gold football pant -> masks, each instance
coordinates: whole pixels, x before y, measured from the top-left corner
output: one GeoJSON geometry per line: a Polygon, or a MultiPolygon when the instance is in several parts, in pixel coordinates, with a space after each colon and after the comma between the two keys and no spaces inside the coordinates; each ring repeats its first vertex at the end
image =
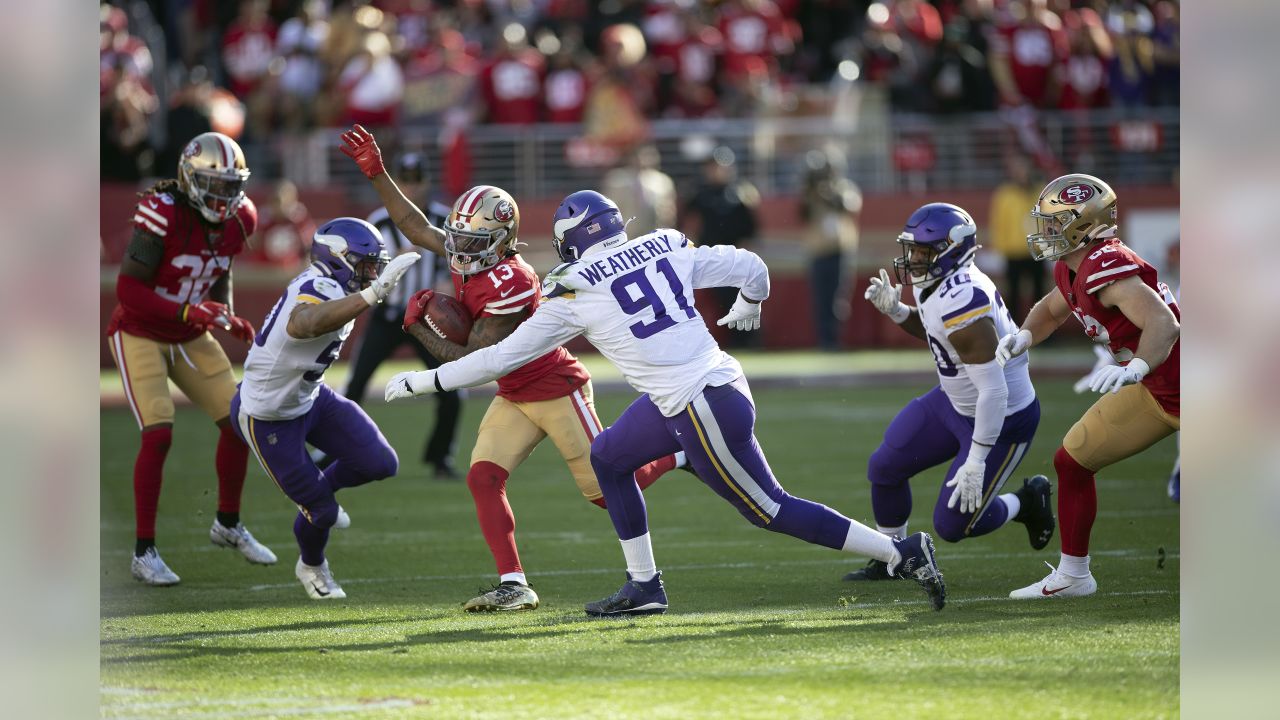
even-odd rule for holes
{"type": "Polygon", "coordinates": [[[168,380],[172,379],[185,395],[216,422],[229,416],[231,399],[236,391],[236,382],[228,359],[220,344],[207,332],[185,343],[166,343],[119,331],[108,337],[113,358],[119,369],[126,396],[140,428],[173,422],[175,411],[168,380]]]}

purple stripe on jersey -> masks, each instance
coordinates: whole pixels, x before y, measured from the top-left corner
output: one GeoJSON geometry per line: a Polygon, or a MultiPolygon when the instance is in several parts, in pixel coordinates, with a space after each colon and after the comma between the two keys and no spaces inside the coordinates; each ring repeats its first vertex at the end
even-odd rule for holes
{"type": "Polygon", "coordinates": [[[991,300],[982,289],[975,287],[972,290],[972,298],[967,304],[960,308],[949,312],[942,315],[942,320],[945,321],[964,314],[975,309],[991,304],[991,300]]]}

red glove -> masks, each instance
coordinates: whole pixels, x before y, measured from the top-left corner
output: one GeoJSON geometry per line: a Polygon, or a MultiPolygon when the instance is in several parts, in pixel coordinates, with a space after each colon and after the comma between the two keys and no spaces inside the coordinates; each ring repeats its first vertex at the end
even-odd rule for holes
{"type": "Polygon", "coordinates": [[[427,305],[434,294],[433,290],[429,289],[423,289],[412,295],[407,303],[403,320],[402,329],[407,333],[412,326],[420,321],[425,315],[427,305]]]}
{"type": "Polygon", "coordinates": [[[373,179],[386,172],[380,150],[374,139],[373,135],[360,125],[356,123],[352,129],[341,136],[344,144],[339,148],[343,153],[354,160],[367,178],[373,179]]]}
{"type": "Polygon", "coordinates": [[[247,343],[253,342],[256,332],[254,327],[251,322],[244,318],[239,316],[232,316],[230,319],[230,327],[229,331],[233,336],[247,343]]]}
{"type": "Polygon", "coordinates": [[[206,328],[210,326],[217,326],[228,330],[232,314],[226,305],[215,301],[207,301],[197,304],[184,304],[180,318],[185,322],[198,327],[206,328]]]}

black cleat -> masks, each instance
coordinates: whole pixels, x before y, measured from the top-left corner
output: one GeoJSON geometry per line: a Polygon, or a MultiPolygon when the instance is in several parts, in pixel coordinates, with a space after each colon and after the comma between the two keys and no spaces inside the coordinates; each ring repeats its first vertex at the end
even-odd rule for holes
{"type": "Polygon", "coordinates": [[[872,559],[863,568],[847,573],[842,579],[846,581],[867,581],[896,580],[900,578],[890,574],[888,571],[888,566],[886,562],[872,559]]]}
{"type": "Polygon", "coordinates": [[[1036,551],[1045,548],[1053,537],[1056,523],[1053,513],[1052,488],[1048,479],[1041,474],[1024,480],[1023,487],[1014,493],[1020,500],[1020,510],[1014,520],[1026,526],[1031,547],[1036,551]]]}
{"type": "Polygon", "coordinates": [[[907,577],[913,579],[926,591],[933,609],[937,612],[944,607],[946,594],[943,576],[936,563],[932,538],[926,533],[916,533],[903,540],[894,540],[894,545],[902,559],[893,570],[893,574],[898,577],[907,577]]]}
{"type": "Polygon", "coordinates": [[[586,614],[593,617],[660,614],[666,612],[668,605],[660,571],[652,580],[642,582],[631,579],[629,573],[627,582],[612,596],[585,605],[586,614]]]}

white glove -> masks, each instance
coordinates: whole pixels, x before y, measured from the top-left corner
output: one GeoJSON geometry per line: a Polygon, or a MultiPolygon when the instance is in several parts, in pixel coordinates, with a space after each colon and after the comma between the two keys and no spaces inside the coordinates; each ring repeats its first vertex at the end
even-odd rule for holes
{"type": "Polygon", "coordinates": [[[959,511],[966,514],[978,510],[980,505],[983,487],[983,481],[986,469],[986,463],[970,458],[961,467],[950,481],[946,482],[946,487],[956,487],[947,503],[947,508],[955,508],[959,500],[959,511]]]}
{"type": "Polygon", "coordinates": [[[1031,345],[1032,339],[1030,331],[1023,329],[1016,333],[1003,336],[999,341],[995,353],[995,359],[1001,367],[1005,366],[1009,360],[1026,352],[1031,345]]]}
{"type": "Polygon", "coordinates": [[[361,296],[372,306],[383,300],[395,286],[411,266],[423,258],[418,252],[410,252],[398,256],[389,262],[380,275],[366,288],[361,291],[361,296]]]}
{"type": "Polygon", "coordinates": [[[1081,394],[1089,390],[1093,380],[1100,370],[1109,366],[1115,365],[1116,363],[1111,354],[1100,345],[1095,343],[1094,350],[1097,359],[1093,368],[1073,385],[1073,391],[1077,394],[1081,394]]]}
{"type": "Polygon", "coordinates": [[[871,277],[870,284],[864,294],[864,299],[869,300],[878,311],[890,317],[896,323],[900,324],[906,320],[910,313],[910,307],[901,301],[902,285],[893,285],[886,270],[882,268],[878,277],[871,277]]]}
{"type": "Polygon", "coordinates": [[[398,399],[433,393],[437,392],[435,370],[426,370],[424,371],[412,371],[398,373],[387,383],[383,399],[388,402],[398,399]]]}
{"type": "Polygon", "coordinates": [[[717,326],[723,326],[728,325],[731,329],[743,331],[757,330],[761,324],[761,302],[749,302],[740,292],[728,313],[716,322],[717,326]]]}
{"type": "Polygon", "coordinates": [[[1091,377],[1089,387],[1092,391],[1102,393],[1116,393],[1124,386],[1139,383],[1150,370],[1148,364],[1140,358],[1135,358],[1125,366],[1112,365],[1097,370],[1091,377]]]}

